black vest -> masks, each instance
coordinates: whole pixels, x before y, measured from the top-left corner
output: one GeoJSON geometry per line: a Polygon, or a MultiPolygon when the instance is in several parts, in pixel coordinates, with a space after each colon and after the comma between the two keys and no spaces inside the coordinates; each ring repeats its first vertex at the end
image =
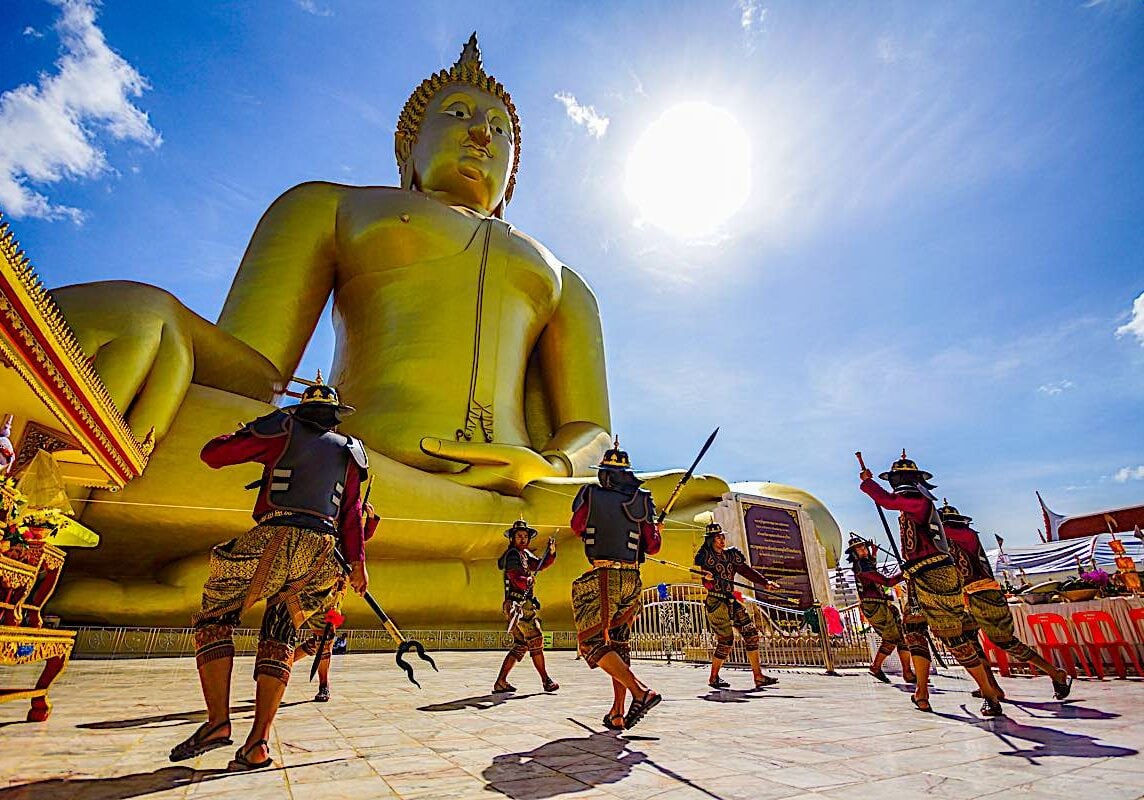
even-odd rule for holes
{"type": "Polygon", "coordinates": [[[264,467],[260,490],[261,502],[276,510],[297,512],[318,518],[336,527],[341,507],[347,473],[351,460],[363,469],[369,466],[364,448],[360,440],[299,421],[284,412],[257,420],[249,426],[256,436],[288,436],[287,445],[277,461],[264,467]]]}
{"type": "Polygon", "coordinates": [[[590,560],[611,560],[629,563],[638,563],[641,559],[641,522],[652,522],[655,514],[650,492],[643,489],[635,489],[634,493],[624,492],[608,489],[595,485],[589,485],[582,487],[573,504],[573,511],[588,503],[588,517],[583,538],[586,556],[590,560]]]}

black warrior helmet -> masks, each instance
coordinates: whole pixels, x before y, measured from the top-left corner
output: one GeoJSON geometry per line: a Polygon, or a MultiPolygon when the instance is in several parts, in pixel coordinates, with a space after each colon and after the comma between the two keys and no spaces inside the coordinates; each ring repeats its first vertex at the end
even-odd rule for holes
{"type": "Polygon", "coordinates": [[[972,518],[959,513],[958,509],[950,505],[947,499],[943,498],[944,505],[938,509],[938,513],[943,523],[944,524],[956,527],[966,527],[972,520],[972,518]]]}
{"type": "Polygon", "coordinates": [[[887,480],[895,491],[910,490],[919,484],[929,489],[936,488],[929,481],[933,478],[933,474],[918,468],[915,462],[907,457],[905,449],[903,448],[901,458],[893,463],[889,470],[878,475],[883,480],[887,480]]]}

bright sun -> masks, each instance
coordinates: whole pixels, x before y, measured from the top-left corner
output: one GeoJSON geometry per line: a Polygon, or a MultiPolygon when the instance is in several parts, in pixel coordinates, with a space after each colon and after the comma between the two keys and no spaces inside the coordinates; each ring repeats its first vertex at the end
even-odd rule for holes
{"type": "Polygon", "coordinates": [[[750,145],[746,132],[727,110],[702,102],[687,102],[669,108],[643,132],[628,160],[625,187],[629,199],[636,204],[645,220],[681,238],[695,238],[711,235],[747,201],[750,187],[750,145]]]}

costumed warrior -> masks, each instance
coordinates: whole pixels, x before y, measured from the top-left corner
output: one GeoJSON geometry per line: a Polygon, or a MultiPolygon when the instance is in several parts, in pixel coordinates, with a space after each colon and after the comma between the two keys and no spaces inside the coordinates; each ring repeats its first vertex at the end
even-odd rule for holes
{"type": "Polygon", "coordinates": [[[902,574],[887,576],[878,569],[876,544],[851,532],[846,552],[847,558],[851,564],[857,585],[861,611],[866,620],[880,637],[879,648],[868,670],[879,681],[890,684],[890,680],[881,667],[896,648],[902,665],[903,679],[910,683],[914,682],[910,653],[906,642],[901,615],[896,600],[887,596],[887,589],[904,581],[902,574]]]}
{"type": "Polygon", "coordinates": [[[534,595],[535,574],[553,565],[556,558],[556,540],[549,537],[544,554],[538,557],[527,548],[537,533],[525,520],[517,520],[504,534],[510,543],[497,562],[504,575],[505,596],[502,609],[509,622],[509,630],[513,638],[513,644],[503,662],[493,688],[493,693],[515,692],[516,688],[507,682],[509,671],[529,653],[545,692],[556,692],[560,687],[547,673],[543,651],[544,637],[540,619],[536,615],[541,605],[534,595]]]}
{"type": "Polygon", "coordinates": [[[352,408],[340,403],[336,389],[321,382],[320,372],[316,383],[304,389],[299,404],[278,410],[244,425],[235,433],[215,438],[204,447],[200,458],[213,468],[255,461],[263,466],[254,508],[255,526],[243,535],[213,548],[200,611],[193,616],[198,672],[208,712],[207,721],[171,751],[170,760],[181,761],[231,743],[230,687],[234,648],[232,633],[244,612],[260,600],[266,600],[254,671],[256,683],[255,715],[250,732],[231,764],[244,770],[270,766],[269,730],[289,680],[298,631],[314,617],[321,618],[338,603],[344,577],[335,554],[339,533],[346,549],[343,556],[351,566],[349,584],[362,594],[369,583],[364,561],[363,505],[360,491],[367,474],[367,456],[362,442],[333,430],[352,408]]]}
{"type": "Polygon", "coordinates": [[[655,509],[651,496],[632,471],[628,454],[620,449],[617,437],[611,450],[606,451],[598,469],[599,485],[585,485],[573,500],[571,528],[582,540],[591,568],[572,583],[572,604],[580,652],[590,668],[600,667],[612,678],[613,704],[602,722],[610,730],[630,729],[661,701],[661,696],[643,683],[630,669],[630,628],[639,611],[641,589],[640,566],[643,556],[656,554],[661,546],[660,530],[654,521],[655,509]],[[626,714],[624,704],[627,691],[633,696],[626,714]]]}
{"type": "MultiPolygon", "coordinates": [[[[888,492],[873,480],[870,469],[860,471],[860,488],[882,508],[899,511],[902,568],[930,631],[944,642],[961,666],[967,670],[977,683],[983,698],[981,715],[993,717],[1003,714],[998,692],[990,682],[987,670],[978,653],[975,633],[964,631],[964,607],[961,578],[949,554],[949,548],[934,504],[927,495],[932,474],[919,469],[903,450],[902,457],[893,463],[890,470],[878,476],[890,483],[894,492],[888,492]]],[[[932,712],[928,694],[929,661],[913,654],[917,684],[911,700],[920,711],[932,712]]]]}
{"type": "MultiPolygon", "coordinates": [[[[1003,592],[994,575],[978,533],[968,525],[973,519],[962,514],[946,500],[938,511],[950,546],[950,553],[962,578],[969,613],[975,625],[999,648],[1005,651],[1016,661],[1029,663],[1050,676],[1056,699],[1065,699],[1070,693],[1072,679],[1065,671],[1053,665],[1016,637],[1013,618],[1003,592]]],[[[1004,695],[990,671],[990,678],[999,693],[1004,695]]],[[[979,654],[985,662],[984,652],[980,650],[979,654]]]]}
{"type": "Polygon", "coordinates": [[[707,590],[704,606],[709,625],[715,633],[717,644],[712,658],[709,685],[717,689],[729,688],[730,684],[720,679],[721,666],[729,655],[734,642],[734,631],[739,630],[753,674],[756,689],[775,684],[779,680],[762,673],[759,649],[759,633],[744,605],[736,596],[734,578],[739,575],[766,589],[776,590],[782,587],[768,579],[749,565],[744,554],[735,547],[727,547],[725,534],[719,523],[711,522],[706,527],[704,542],[695,555],[694,564],[704,572],[702,583],[707,590]]]}

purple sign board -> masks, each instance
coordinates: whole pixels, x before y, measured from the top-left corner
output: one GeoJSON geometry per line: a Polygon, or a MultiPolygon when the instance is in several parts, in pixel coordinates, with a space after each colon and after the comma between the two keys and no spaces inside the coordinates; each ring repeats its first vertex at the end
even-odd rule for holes
{"type": "Polygon", "coordinates": [[[782,587],[778,592],[782,599],[763,594],[759,599],[777,605],[788,605],[794,609],[803,610],[811,606],[814,601],[797,510],[777,506],[741,501],[750,564],[782,587]]]}

